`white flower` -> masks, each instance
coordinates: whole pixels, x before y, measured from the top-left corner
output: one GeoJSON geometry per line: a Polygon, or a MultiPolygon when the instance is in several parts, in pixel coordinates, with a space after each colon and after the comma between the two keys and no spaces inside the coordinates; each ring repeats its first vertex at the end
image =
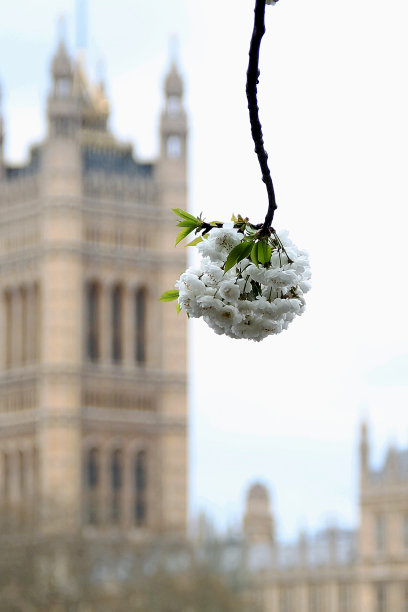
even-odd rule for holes
{"type": "Polygon", "coordinates": [[[267,270],[261,265],[258,267],[252,263],[245,270],[245,274],[249,275],[252,281],[253,280],[262,284],[265,284],[265,277],[267,270]]]}
{"type": "Polygon", "coordinates": [[[228,253],[236,246],[242,241],[243,234],[239,234],[238,229],[230,228],[226,228],[217,228],[211,231],[211,237],[215,242],[219,250],[225,249],[228,253]]]}
{"type": "Polygon", "coordinates": [[[231,228],[226,228],[215,228],[210,231],[208,238],[207,238],[198,244],[198,249],[204,256],[208,256],[213,262],[218,262],[220,261],[225,262],[231,250],[241,242],[243,235],[239,233],[237,229],[231,228]]]}
{"type": "Polygon", "coordinates": [[[203,264],[202,269],[204,273],[201,277],[201,281],[208,286],[217,286],[223,277],[224,273],[222,269],[207,258],[205,258],[209,260],[203,264]]]}
{"type": "Polygon", "coordinates": [[[231,302],[235,304],[239,297],[240,293],[240,288],[236,283],[231,280],[224,280],[219,285],[219,296],[223,299],[231,303],[231,302]]]}
{"type": "Polygon", "coordinates": [[[201,309],[197,301],[196,296],[185,294],[179,296],[178,301],[180,308],[188,313],[190,317],[194,318],[198,318],[202,316],[201,309]]]}
{"type": "Polygon", "coordinates": [[[288,289],[297,285],[298,281],[298,276],[294,270],[284,270],[279,268],[274,270],[268,271],[265,276],[265,280],[263,284],[273,287],[283,289],[288,289]]]}
{"type": "Polygon", "coordinates": [[[206,287],[204,283],[194,274],[188,270],[182,274],[179,280],[178,285],[181,296],[186,293],[195,296],[204,295],[206,287]]]}
{"type": "Polygon", "coordinates": [[[203,256],[207,258],[213,262],[219,262],[222,266],[223,258],[218,250],[214,240],[211,240],[208,238],[199,243],[197,247],[199,251],[203,256]]]}
{"type": "Polygon", "coordinates": [[[214,313],[221,308],[223,303],[214,296],[206,295],[198,298],[197,301],[200,307],[202,315],[209,315],[210,313],[214,313]]]}
{"type": "Polygon", "coordinates": [[[299,286],[303,293],[304,293],[308,292],[311,288],[311,282],[307,280],[306,280],[299,282],[299,286]]]}
{"type": "Polygon", "coordinates": [[[179,306],[192,317],[201,317],[218,334],[223,334],[233,338],[243,338],[260,341],[270,335],[278,334],[289,325],[294,318],[304,312],[305,306],[304,294],[310,289],[310,268],[307,254],[296,247],[289,238],[287,231],[279,231],[278,236],[279,240],[272,239],[270,243],[272,250],[270,262],[256,265],[246,257],[225,273],[225,262],[232,249],[242,241],[243,235],[230,225],[211,229],[206,239],[199,243],[198,248],[202,256],[199,269],[190,268],[181,275],[176,285],[179,289],[179,306]]]}

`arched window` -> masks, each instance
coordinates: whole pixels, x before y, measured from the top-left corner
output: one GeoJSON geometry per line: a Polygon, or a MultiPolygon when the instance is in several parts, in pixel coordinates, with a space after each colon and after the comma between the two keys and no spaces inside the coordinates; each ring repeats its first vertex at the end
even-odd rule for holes
{"type": "Polygon", "coordinates": [[[2,459],[3,477],[3,492],[4,500],[6,503],[9,499],[10,489],[10,464],[9,455],[5,452],[2,459]]]}
{"type": "Polygon", "coordinates": [[[100,336],[99,332],[100,312],[100,293],[98,285],[96,282],[87,283],[86,290],[86,357],[92,361],[96,361],[99,359],[100,351],[100,336]]]}
{"type": "Polygon", "coordinates": [[[32,466],[33,480],[33,490],[34,496],[38,496],[39,492],[39,451],[37,447],[34,447],[33,450],[32,466]]]}
{"type": "Polygon", "coordinates": [[[181,140],[179,136],[177,135],[172,135],[167,138],[166,148],[167,156],[167,157],[176,159],[180,157],[181,153],[181,140]]]}
{"type": "Polygon", "coordinates": [[[72,81],[70,77],[59,77],[55,83],[55,89],[56,97],[61,98],[66,98],[70,96],[72,88],[72,81]]]}
{"type": "Polygon", "coordinates": [[[135,480],[134,484],[135,486],[135,497],[134,516],[134,520],[137,526],[142,526],[146,523],[147,515],[147,502],[146,498],[147,490],[147,476],[146,453],[144,450],[137,453],[135,460],[134,472],[135,480]]]}
{"type": "Polygon", "coordinates": [[[179,114],[179,113],[181,109],[181,101],[180,97],[175,95],[171,95],[168,99],[167,106],[168,104],[168,110],[169,114],[173,116],[179,114]]]}
{"type": "Polygon", "coordinates": [[[97,488],[99,483],[99,452],[97,448],[93,448],[88,451],[86,470],[86,475],[87,485],[90,490],[93,490],[97,488]]]}
{"type": "Polygon", "coordinates": [[[380,553],[384,553],[386,548],[386,520],[385,516],[381,514],[375,517],[375,540],[376,552],[380,553]]]}
{"type": "Polygon", "coordinates": [[[94,447],[89,450],[86,457],[85,473],[86,485],[88,490],[87,501],[87,515],[86,519],[89,524],[94,525],[98,524],[98,504],[97,491],[99,483],[100,471],[99,464],[99,450],[94,447]]]}
{"type": "Polygon", "coordinates": [[[112,348],[111,346],[112,354],[112,360],[115,362],[120,362],[123,358],[123,291],[122,287],[118,285],[113,288],[112,293],[112,348]]]}
{"type": "Polygon", "coordinates": [[[115,450],[112,455],[111,466],[111,476],[112,498],[112,502],[111,513],[112,521],[116,523],[120,521],[120,489],[121,491],[123,477],[122,472],[122,454],[120,450],[115,450]]]}
{"type": "Polygon", "coordinates": [[[376,609],[375,607],[376,612],[387,612],[387,584],[379,582],[375,586],[375,597],[376,603],[375,601],[376,609]]]}
{"type": "Polygon", "coordinates": [[[139,287],[135,293],[135,359],[137,363],[141,364],[146,361],[146,289],[143,287],[139,287]]]}
{"type": "Polygon", "coordinates": [[[21,498],[23,498],[25,493],[26,483],[25,460],[24,453],[20,450],[18,453],[18,466],[19,482],[19,486],[21,498]]]}

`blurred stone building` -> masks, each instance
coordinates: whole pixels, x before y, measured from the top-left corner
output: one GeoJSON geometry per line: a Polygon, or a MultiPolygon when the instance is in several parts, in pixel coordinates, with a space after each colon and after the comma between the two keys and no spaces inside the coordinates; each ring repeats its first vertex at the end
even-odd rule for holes
{"type": "Polygon", "coordinates": [[[51,63],[51,84],[47,106],[47,135],[43,142],[31,148],[29,163],[18,168],[8,164],[3,155],[4,121],[0,125],[0,489],[1,515],[7,530],[23,531],[35,525],[37,533],[79,533],[91,537],[106,533],[121,533],[138,540],[152,534],[186,535],[187,472],[186,318],[175,316],[175,309],[158,302],[162,291],[171,288],[185,265],[185,251],[174,249],[175,221],[171,207],[186,208],[187,186],[186,161],[187,121],[183,103],[183,82],[173,63],[164,84],[165,100],[160,122],[160,153],[157,160],[147,163],[134,157],[131,145],[117,141],[108,126],[109,106],[102,83],[91,85],[80,62],[72,60],[61,40],[51,63]]]}
{"type": "Polygon", "coordinates": [[[243,525],[245,545],[230,542],[226,547],[230,556],[235,549],[235,563],[245,563],[246,575],[251,575],[251,590],[263,612],[408,612],[408,450],[399,451],[394,448],[389,449],[383,466],[378,470],[370,468],[370,449],[366,425],[362,424],[360,441],[359,527],[357,531],[334,528],[328,528],[311,537],[302,533],[297,543],[282,545],[276,539],[268,492],[262,484],[257,483],[249,489],[243,525]]]}
{"type": "Polygon", "coordinates": [[[264,485],[255,483],[248,492],[242,532],[221,540],[203,528],[199,541],[187,542],[187,414],[186,318],[175,316],[175,309],[158,303],[161,292],[170,288],[185,265],[185,250],[174,250],[175,224],[171,207],[187,208],[187,118],[183,107],[183,81],[173,64],[164,83],[165,104],[160,119],[160,156],[153,163],[135,159],[131,145],[118,142],[108,128],[109,106],[102,84],[90,85],[81,62],[73,61],[61,41],[51,64],[51,89],[48,97],[46,140],[32,148],[28,164],[14,168],[2,156],[5,129],[0,115],[0,610],[168,610],[145,602],[162,589],[164,599],[185,602],[186,584],[203,577],[196,568],[204,567],[204,574],[225,575],[234,593],[243,593],[239,604],[222,598],[230,593],[220,590],[220,607],[209,607],[207,596],[221,586],[212,580],[189,595],[188,604],[180,603],[177,612],[211,609],[234,612],[408,612],[408,452],[390,448],[382,469],[371,469],[367,426],[360,437],[359,531],[328,528],[311,537],[305,533],[292,545],[278,542],[269,494],[264,485]],[[84,593],[96,584],[97,600],[84,605],[84,593]],[[163,574],[177,576],[163,591],[163,574]],[[199,591],[204,603],[196,606],[199,591]],[[176,536],[171,543],[162,536],[176,536]]]}

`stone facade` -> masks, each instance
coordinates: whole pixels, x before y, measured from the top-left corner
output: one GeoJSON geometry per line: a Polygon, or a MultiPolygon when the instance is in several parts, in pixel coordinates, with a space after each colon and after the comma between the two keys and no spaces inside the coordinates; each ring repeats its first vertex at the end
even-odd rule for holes
{"type": "Polygon", "coordinates": [[[358,531],[328,528],[311,537],[301,534],[298,541],[292,545],[281,545],[275,542],[273,536],[273,521],[269,506],[268,491],[260,484],[253,485],[249,491],[243,528],[245,539],[245,561],[247,572],[253,579],[251,591],[255,588],[263,612],[408,612],[408,450],[401,451],[390,447],[382,469],[374,470],[370,467],[370,448],[366,424],[362,424],[359,451],[360,461],[359,507],[360,513],[360,522],[358,531]]]}
{"type": "Polygon", "coordinates": [[[3,155],[4,126],[0,123],[0,459],[1,515],[7,526],[22,530],[35,524],[42,533],[82,532],[90,535],[110,531],[141,539],[152,534],[185,534],[187,519],[187,467],[186,318],[176,316],[175,308],[159,303],[160,294],[171,287],[186,264],[184,249],[174,250],[175,219],[170,207],[187,208],[187,119],[183,104],[183,82],[174,64],[164,83],[165,104],[161,116],[159,158],[147,164],[134,158],[131,145],[118,142],[108,129],[109,107],[102,84],[90,85],[80,62],[73,61],[61,41],[51,64],[52,83],[47,106],[48,133],[44,141],[31,149],[30,160],[24,167],[10,167],[3,155]]]}

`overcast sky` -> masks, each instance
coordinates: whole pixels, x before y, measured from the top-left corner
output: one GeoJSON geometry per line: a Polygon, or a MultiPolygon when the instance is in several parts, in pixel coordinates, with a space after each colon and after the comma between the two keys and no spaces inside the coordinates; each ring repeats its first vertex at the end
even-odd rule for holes
{"type": "MultiPolygon", "coordinates": [[[[217,337],[200,321],[190,322],[191,406],[191,510],[206,509],[221,526],[238,523],[242,512],[245,489],[253,479],[260,479],[270,488],[280,538],[293,538],[301,527],[312,531],[336,519],[339,525],[351,526],[357,522],[357,431],[363,415],[371,422],[374,461],[377,466],[390,442],[408,447],[408,377],[407,270],[408,168],[407,5],[406,0],[356,0],[347,4],[326,0],[282,0],[266,10],[266,34],[261,48],[260,113],[279,207],[275,217],[275,228],[287,228],[297,245],[310,251],[314,287],[307,297],[307,312],[280,335],[259,343],[217,337]]],[[[263,221],[267,200],[250,137],[245,94],[245,77],[253,14],[253,0],[154,0],[89,0],[87,65],[91,75],[105,74],[112,108],[111,127],[120,138],[134,143],[137,155],[148,160],[158,153],[158,116],[162,101],[162,79],[168,67],[172,36],[178,35],[177,56],[186,84],[186,101],[190,124],[190,209],[207,217],[228,220],[233,212],[249,216],[255,222],[263,221]]],[[[75,51],[75,0],[0,0],[0,77],[7,130],[7,156],[15,163],[24,159],[28,144],[43,137],[50,59],[56,45],[58,16],[64,13],[70,50],[75,51]]]]}

